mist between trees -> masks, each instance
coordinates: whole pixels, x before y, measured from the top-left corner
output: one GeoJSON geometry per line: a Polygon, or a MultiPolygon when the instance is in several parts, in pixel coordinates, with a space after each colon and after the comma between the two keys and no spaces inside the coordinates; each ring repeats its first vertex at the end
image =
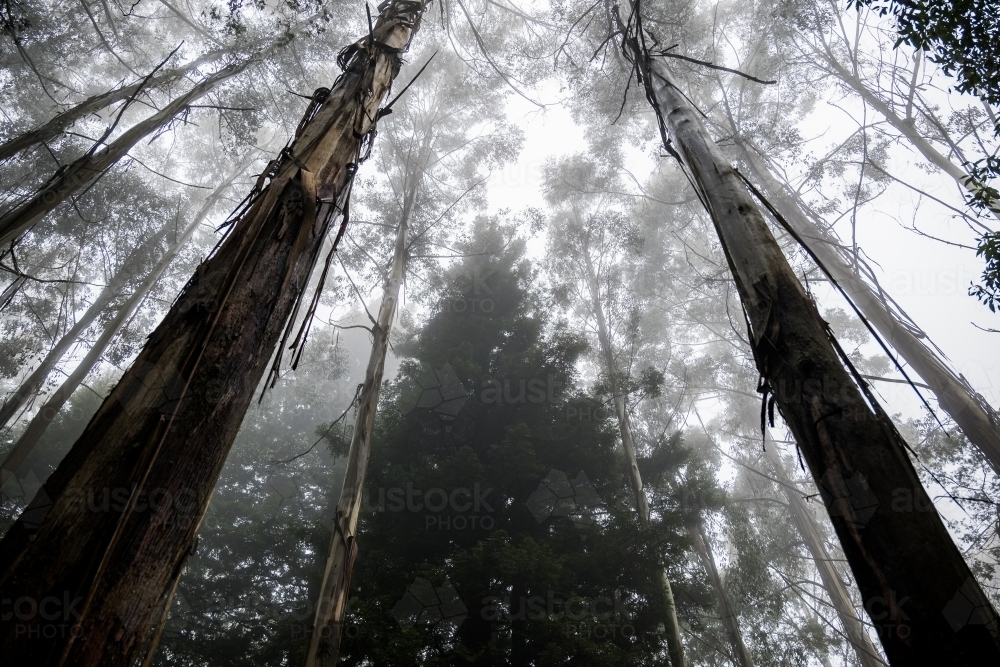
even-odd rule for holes
{"type": "Polygon", "coordinates": [[[774,0],[744,2],[388,0],[377,6],[343,2],[8,1],[0,5],[0,265],[1,647],[14,665],[494,665],[837,666],[1000,665],[1000,420],[998,400],[997,92],[986,69],[996,2],[934,4],[774,0]]]}

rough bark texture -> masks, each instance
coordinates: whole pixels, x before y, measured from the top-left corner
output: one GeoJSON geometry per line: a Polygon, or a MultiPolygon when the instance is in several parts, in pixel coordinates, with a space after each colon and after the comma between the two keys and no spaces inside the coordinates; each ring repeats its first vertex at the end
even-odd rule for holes
{"type": "Polygon", "coordinates": [[[956,374],[934,350],[922,341],[927,336],[905,321],[906,315],[884,293],[878,292],[860,275],[853,270],[837,239],[811,221],[797,198],[773,176],[761,157],[745,147],[741,152],[755,180],[763,185],[771,203],[849,296],[867,320],[878,332],[923,379],[937,398],[940,406],[958,425],[969,440],[979,449],[996,473],[1000,476],[1000,416],[962,376],[956,374]]]}
{"type": "Polygon", "coordinates": [[[743,640],[737,614],[727,590],[717,568],[709,539],[706,533],[701,518],[697,516],[697,522],[687,527],[696,551],[708,575],[716,594],[719,612],[726,631],[732,654],[731,659],[736,667],[753,667],[754,663],[743,640]]]}
{"type": "Polygon", "coordinates": [[[329,552],[326,561],[305,663],[307,667],[334,667],[338,659],[351,576],[358,548],[356,532],[362,503],[367,466],[371,450],[371,438],[378,404],[390,334],[405,270],[409,218],[414,202],[419,179],[414,179],[406,196],[395,242],[391,274],[385,285],[377,321],[372,330],[373,341],[365,378],[360,395],[344,481],[334,517],[334,523],[329,552]]]}
{"type": "Polygon", "coordinates": [[[318,90],[290,148],[267,171],[271,182],[252,198],[215,254],[201,266],[120,383],[113,390],[63,461],[0,544],[0,583],[5,597],[37,602],[53,599],[65,614],[52,621],[52,606],[24,604],[23,612],[0,625],[0,648],[12,664],[122,667],[134,664],[174,576],[192,546],[211,492],[247,408],[306,283],[335,212],[342,206],[362,152],[408,43],[414,14],[404,11],[413,4],[398,0],[385,5],[374,34],[345,49],[341,58],[346,70],[331,91],[318,90]]]}
{"type": "Polygon", "coordinates": [[[860,667],[883,667],[884,663],[866,633],[845,585],[836,569],[824,543],[813,515],[800,494],[788,477],[784,465],[777,453],[773,440],[768,432],[768,440],[765,444],[765,455],[775,472],[787,501],[792,520],[795,525],[812,557],[832,604],[836,611],[843,627],[846,638],[853,645],[860,667]]]}
{"type": "Polygon", "coordinates": [[[877,404],[871,408],[842,362],[829,329],[802,288],[744,185],[712,140],[662,60],[649,58],[633,39],[634,57],[641,63],[649,95],[714,222],[747,315],[755,359],[762,378],[762,393],[773,392],[781,413],[792,432],[817,484],[861,591],[866,608],[892,665],[965,665],[1000,660],[995,613],[931,503],[907,455],[905,443],[877,404]],[[969,599],[976,610],[975,622],[960,618],[956,628],[947,613],[955,599],[969,599]]]}
{"type": "Polygon", "coordinates": [[[64,405],[100,360],[108,346],[131,315],[153,287],[160,277],[206,217],[222,195],[230,186],[237,173],[233,174],[213,192],[188,226],[122,305],[76,368],[46,401],[29,423],[0,467],[0,473],[5,477],[10,474],[17,474],[18,468],[37,443],[41,436],[64,405]]]}
{"type": "MultiPolygon", "coordinates": [[[[598,324],[598,336],[605,368],[612,391],[615,408],[625,459],[626,475],[633,492],[641,525],[645,530],[651,526],[650,511],[639,469],[624,396],[619,383],[618,374],[606,320],[600,297],[600,286],[590,257],[588,248],[584,248],[584,257],[588,274],[588,280],[593,310],[598,324]]],[[[665,626],[671,665],[675,667],[682,667],[686,664],[681,634],[672,587],[665,571],[660,571],[659,582],[665,605],[665,626]]]]}
{"type": "Polygon", "coordinates": [[[166,126],[175,116],[234,76],[241,72],[258,58],[250,58],[228,66],[206,78],[187,92],[173,100],[161,110],[130,128],[103,150],[94,149],[64,168],[60,169],[47,184],[32,197],[0,217],[0,246],[8,244],[16,239],[64,201],[105,173],[110,168],[140,141],[166,126]]]}

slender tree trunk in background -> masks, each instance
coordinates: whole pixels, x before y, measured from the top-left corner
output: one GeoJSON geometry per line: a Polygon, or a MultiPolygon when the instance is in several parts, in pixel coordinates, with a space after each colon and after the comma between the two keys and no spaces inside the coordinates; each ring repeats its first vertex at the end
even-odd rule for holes
{"type": "MultiPolygon", "coordinates": [[[[923,157],[954,179],[961,188],[973,195],[980,195],[980,188],[968,180],[969,176],[965,170],[940,153],[931,143],[917,132],[914,123],[900,117],[880,98],[867,88],[861,80],[841,65],[831,53],[825,52],[819,56],[833,74],[865,100],[914,146],[923,157]]],[[[994,203],[988,209],[1000,220],[1000,204],[994,203]]]]}
{"type": "MultiPolygon", "coordinates": [[[[6,286],[0,296],[0,311],[6,308],[16,295],[19,290],[29,279],[26,275],[15,275],[14,280],[6,286]]],[[[60,247],[56,246],[45,253],[34,265],[36,269],[47,266],[58,253],[60,247]]],[[[27,271],[27,267],[20,267],[23,274],[27,271]]],[[[6,421],[0,421],[0,429],[5,422],[6,421]]]]}
{"type": "Polygon", "coordinates": [[[920,339],[925,336],[894,314],[881,290],[877,293],[863,278],[854,272],[848,260],[841,252],[839,241],[808,218],[806,206],[772,175],[765,162],[752,149],[744,147],[737,138],[743,157],[755,179],[762,184],[771,202],[854,302],[865,317],[879,333],[925,381],[934,393],[942,409],[950,415],[972,444],[978,448],[996,473],[1000,476],[1000,416],[964,378],[955,374],[948,364],[920,339]]]}
{"type": "Polygon", "coordinates": [[[0,543],[0,585],[6,598],[67,600],[66,621],[50,621],[51,615],[11,619],[0,625],[0,648],[12,664],[120,667],[134,665],[174,574],[192,546],[208,500],[248,406],[305,287],[335,213],[341,212],[358,164],[424,4],[395,0],[384,5],[373,32],[343,52],[345,71],[331,90],[317,90],[289,149],[281,153],[266,174],[271,181],[251,198],[214,254],[204,261],[128,371],[110,394],[63,461],[0,543]],[[59,622],[69,625],[66,635],[49,638],[59,622]],[[100,505],[106,492],[116,501],[100,505]]]}
{"type": "Polygon", "coordinates": [[[713,220],[748,320],[751,347],[762,379],[761,392],[771,391],[811,470],[860,589],[865,606],[893,666],[993,664],[1000,662],[1000,648],[996,634],[997,616],[926,493],[906,452],[906,444],[873,398],[871,408],[843,364],[834,338],[795,276],[752,198],[708,133],[661,58],[650,57],[644,45],[645,33],[631,25],[621,32],[625,51],[639,66],[650,102],[669,135],[671,151],[675,149],[713,220]],[[955,621],[944,613],[964,597],[975,607],[975,622],[955,621]]]}
{"type": "Polygon", "coordinates": [[[172,101],[161,110],[130,128],[103,150],[93,150],[57,172],[49,182],[31,198],[0,217],[0,247],[16,239],[64,201],[100,177],[140,141],[160,130],[189,106],[244,70],[259,59],[260,55],[228,66],[206,78],[187,92],[172,101]]]}
{"type": "MultiPolygon", "coordinates": [[[[35,145],[48,141],[62,134],[69,127],[84,117],[127,99],[144,88],[152,88],[173,82],[193,72],[202,66],[216,61],[232,53],[235,49],[227,48],[205,53],[188,64],[164,72],[153,77],[143,85],[141,81],[96,95],[59,114],[40,127],[17,136],[0,145],[0,162],[35,145]]],[[[317,13],[291,26],[283,37],[278,39],[279,43],[295,36],[305,27],[321,15],[317,13]]],[[[260,49],[261,41],[251,46],[251,50],[260,49]]]]}
{"type": "Polygon", "coordinates": [[[17,136],[0,145],[0,161],[5,160],[31,147],[51,140],[61,135],[68,128],[81,119],[116,103],[128,99],[144,88],[151,88],[172,82],[204,65],[219,59],[227,54],[229,50],[217,50],[204,55],[182,67],[169,70],[153,77],[146,81],[144,86],[142,81],[110,90],[94,96],[59,114],[41,126],[17,136]]]}
{"type": "Polygon", "coordinates": [[[405,272],[409,221],[420,179],[415,178],[406,196],[395,242],[391,273],[385,285],[377,321],[372,330],[373,341],[365,378],[360,395],[344,481],[334,517],[334,524],[305,662],[306,667],[335,667],[338,659],[352,571],[358,549],[356,534],[363,497],[366,472],[371,449],[371,441],[392,325],[395,316],[399,293],[405,272]]]}
{"type": "Polygon", "coordinates": [[[724,583],[717,569],[710,543],[700,516],[697,516],[696,524],[688,526],[688,532],[692,539],[693,544],[715,590],[720,613],[731,647],[733,664],[739,667],[753,667],[754,663],[743,640],[737,614],[724,583]]]}
{"type": "Polygon", "coordinates": [[[863,624],[856,611],[845,584],[834,566],[833,561],[825,546],[815,519],[802,497],[788,477],[783,463],[777,453],[773,439],[767,431],[767,442],[764,449],[766,458],[770,462],[787,500],[792,519],[813,559],[827,593],[844,629],[844,634],[853,647],[861,667],[883,667],[884,663],[865,632],[863,624]]]}
{"type": "MultiPolygon", "coordinates": [[[[620,384],[609,332],[600,298],[600,287],[589,252],[589,248],[584,247],[583,253],[588,275],[588,284],[591,295],[592,306],[598,325],[598,336],[605,369],[610,383],[624,452],[627,477],[633,493],[641,526],[648,530],[651,524],[649,507],[639,469],[624,396],[620,384]]],[[[684,667],[686,663],[674,596],[666,571],[662,570],[658,573],[660,587],[664,599],[665,613],[664,625],[666,630],[671,667],[684,667]]]]}
{"type": "Polygon", "coordinates": [[[191,222],[125,302],[119,307],[118,311],[77,367],[48,399],[29,423],[0,467],[3,475],[16,474],[19,467],[64,405],[100,361],[108,346],[132,314],[152,289],[160,277],[208,215],[212,209],[242,170],[232,173],[209,197],[191,222]]]}
{"type": "Polygon", "coordinates": [[[108,283],[95,300],[67,332],[63,334],[33,371],[4,402],[0,410],[0,428],[8,426],[25,404],[32,400],[42,388],[48,376],[78,339],[105,311],[109,303],[121,293],[129,276],[125,271],[125,267],[131,266],[137,256],[144,254],[159,243],[165,231],[165,227],[131,252],[122,264],[122,268],[108,283]]]}

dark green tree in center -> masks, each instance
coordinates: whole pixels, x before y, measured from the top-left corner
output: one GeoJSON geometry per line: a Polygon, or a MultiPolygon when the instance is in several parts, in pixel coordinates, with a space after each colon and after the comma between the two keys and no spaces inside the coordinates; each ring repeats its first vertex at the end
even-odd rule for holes
{"type": "Polygon", "coordinates": [[[362,547],[355,567],[341,656],[350,664],[409,665],[664,665],[668,663],[656,577],[666,567],[677,573],[680,588],[705,587],[685,579],[683,569],[670,567],[686,561],[680,517],[667,511],[656,517],[647,531],[640,527],[626,489],[611,408],[576,387],[576,363],[586,344],[546,318],[544,297],[530,287],[535,275],[523,254],[525,245],[495,220],[481,219],[462,251],[466,259],[439,278],[439,296],[421,333],[396,351],[408,355],[397,381],[386,389],[374,438],[367,499],[360,526],[362,547]]]}

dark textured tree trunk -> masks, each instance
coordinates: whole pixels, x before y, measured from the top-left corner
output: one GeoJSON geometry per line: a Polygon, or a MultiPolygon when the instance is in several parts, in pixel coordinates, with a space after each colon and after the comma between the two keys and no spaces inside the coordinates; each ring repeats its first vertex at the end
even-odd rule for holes
{"type": "Polygon", "coordinates": [[[131,315],[155,285],[159,278],[184,246],[237,176],[239,172],[234,172],[213,192],[188,226],[121,306],[83,359],[52,395],[46,401],[29,423],[0,467],[4,471],[16,474],[20,465],[32,450],[46,429],[72,395],[99,362],[108,346],[131,315]]]}
{"type": "MultiPolygon", "coordinates": [[[[603,363],[611,387],[626,466],[626,476],[633,493],[641,525],[645,530],[651,526],[650,511],[639,469],[624,394],[621,387],[603,307],[600,298],[600,287],[589,252],[589,248],[584,247],[583,252],[587,272],[588,286],[591,293],[591,304],[598,326],[598,335],[603,363]]],[[[665,615],[664,621],[671,667],[684,667],[686,663],[682,639],[672,587],[666,572],[661,570],[658,574],[658,580],[663,598],[665,615]]]]}
{"type": "Polygon", "coordinates": [[[752,351],[762,379],[762,392],[771,391],[810,468],[857,581],[867,611],[893,666],[995,664],[1000,661],[996,614],[942,522],[907,456],[905,442],[869,393],[870,407],[856,381],[845,369],[833,335],[797,279],[744,185],[713,141],[661,58],[650,57],[643,45],[646,34],[629,26],[622,36],[626,51],[638,64],[651,103],[670,137],[669,149],[676,150],[715,225],[747,317],[752,351]],[[965,599],[976,611],[961,617],[947,614],[965,599]]]}
{"type": "Polygon", "coordinates": [[[739,624],[738,616],[728,592],[717,568],[709,539],[706,533],[700,516],[698,516],[695,525],[688,525],[688,532],[692,539],[693,544],[715,590],[719,612],[728,637],[734,665],[738,667],[753,667],[754,663],[744,642],[739,624]]]}
{"type": "Polygon", "coordinates": [[[283,152],[267,173],[271,180],[238,216],[227,238],[198,270],[127,373],[110,394],[74,446],[0,544],[0,585],[6,598],[32,601],[55,600],[64,614],[52,621],[52,606],[25,607],[0,627],[0,647],[11,664],[123,667],[134,664],[175,574],[193,545],[199,522],[246,410],[303,291],[334,214],[343,208],[353,175],[424,4],[397,0],[386,4],[373,32],[344,51],[345,71],[331,90],[319,89],[287,153],[283,152]]]}
{"type": "Polygon", "coordinates": [[[884,663],[866,633],[845,585],[836,569],[824,543],[814,517],[802,497],[788,477],[783,463],[777,453],[773,440],[769,433],[764,449],[766,457],[772,465],[783,492],[787,499],[791,517],[813,559],[827,593],[844,629],[844,634],[853,647],[861,667],[883,667],[884,663]]]}
{"type": "Polygon", "coordinates": [[[29,376],[6,398],[0,410],[0,428],[8,426],[25,405],[31,401],[41,390],[48,376],[78,339],[105,311],[109,303],[119,296],[130,275],[125,270],[135,262],[137,257],[147,253],[150,249],[158,245],[167,228],[165,228],[147,239],[130,253],[122,264],[121,270],[110,280],[91,305],[59,339],[29,376]]]}
{"type": "Polygon", "coordinates": [[[395,241],[391,272],[383,290],[383,296],[377,320],[372,329],[373,341],[365,378],[360,395],[344,481],[335,514],[330,546],[325,566],[305,663],[307,667],[335,667],[338,659],[352,571],[357,552],[357,527],[363,500],[365,478],[371,450],[371,439],[382,382],[392,325],[405,272],[409,221],[421,177],[412,180],[405,196],[402,213],[395,241]]]}
{"type": "Polygon", "coordinates": [[[259,59],[263,54],[259,55],[228,66],[206,78],[182,95],[173,100],[161,110],[130,128],[102,150],[93,150],[56,172],[47,184],[29,199],[0,217],[0,246],[8,244],[16,239],[64,201],[100,177],[140,141],[160,130],[192,104],[212,91],[259,59]]]}
{"type": "Polygon", "coordinates": [[[772,204],[850,297],[867,320],[879,333],[925,381],[934,393],[942,409],[949,414],[970,441],[979,449],[996,473],[1000,476],[1000,416],[964,378],[956,374],[939,355],[919,338],[927,340],[924,334],[915,330],[892,311],[894,306],[904,318],[904,313],[894,304],[890,305],[888,297],[875,289],[852,269],[850,262],[841,252],[842,245],[830,234],[811,221],[802,202],[773,176],[761,157],[741,145],[743,158],[755,179],[763,185],[772,204]]]}

